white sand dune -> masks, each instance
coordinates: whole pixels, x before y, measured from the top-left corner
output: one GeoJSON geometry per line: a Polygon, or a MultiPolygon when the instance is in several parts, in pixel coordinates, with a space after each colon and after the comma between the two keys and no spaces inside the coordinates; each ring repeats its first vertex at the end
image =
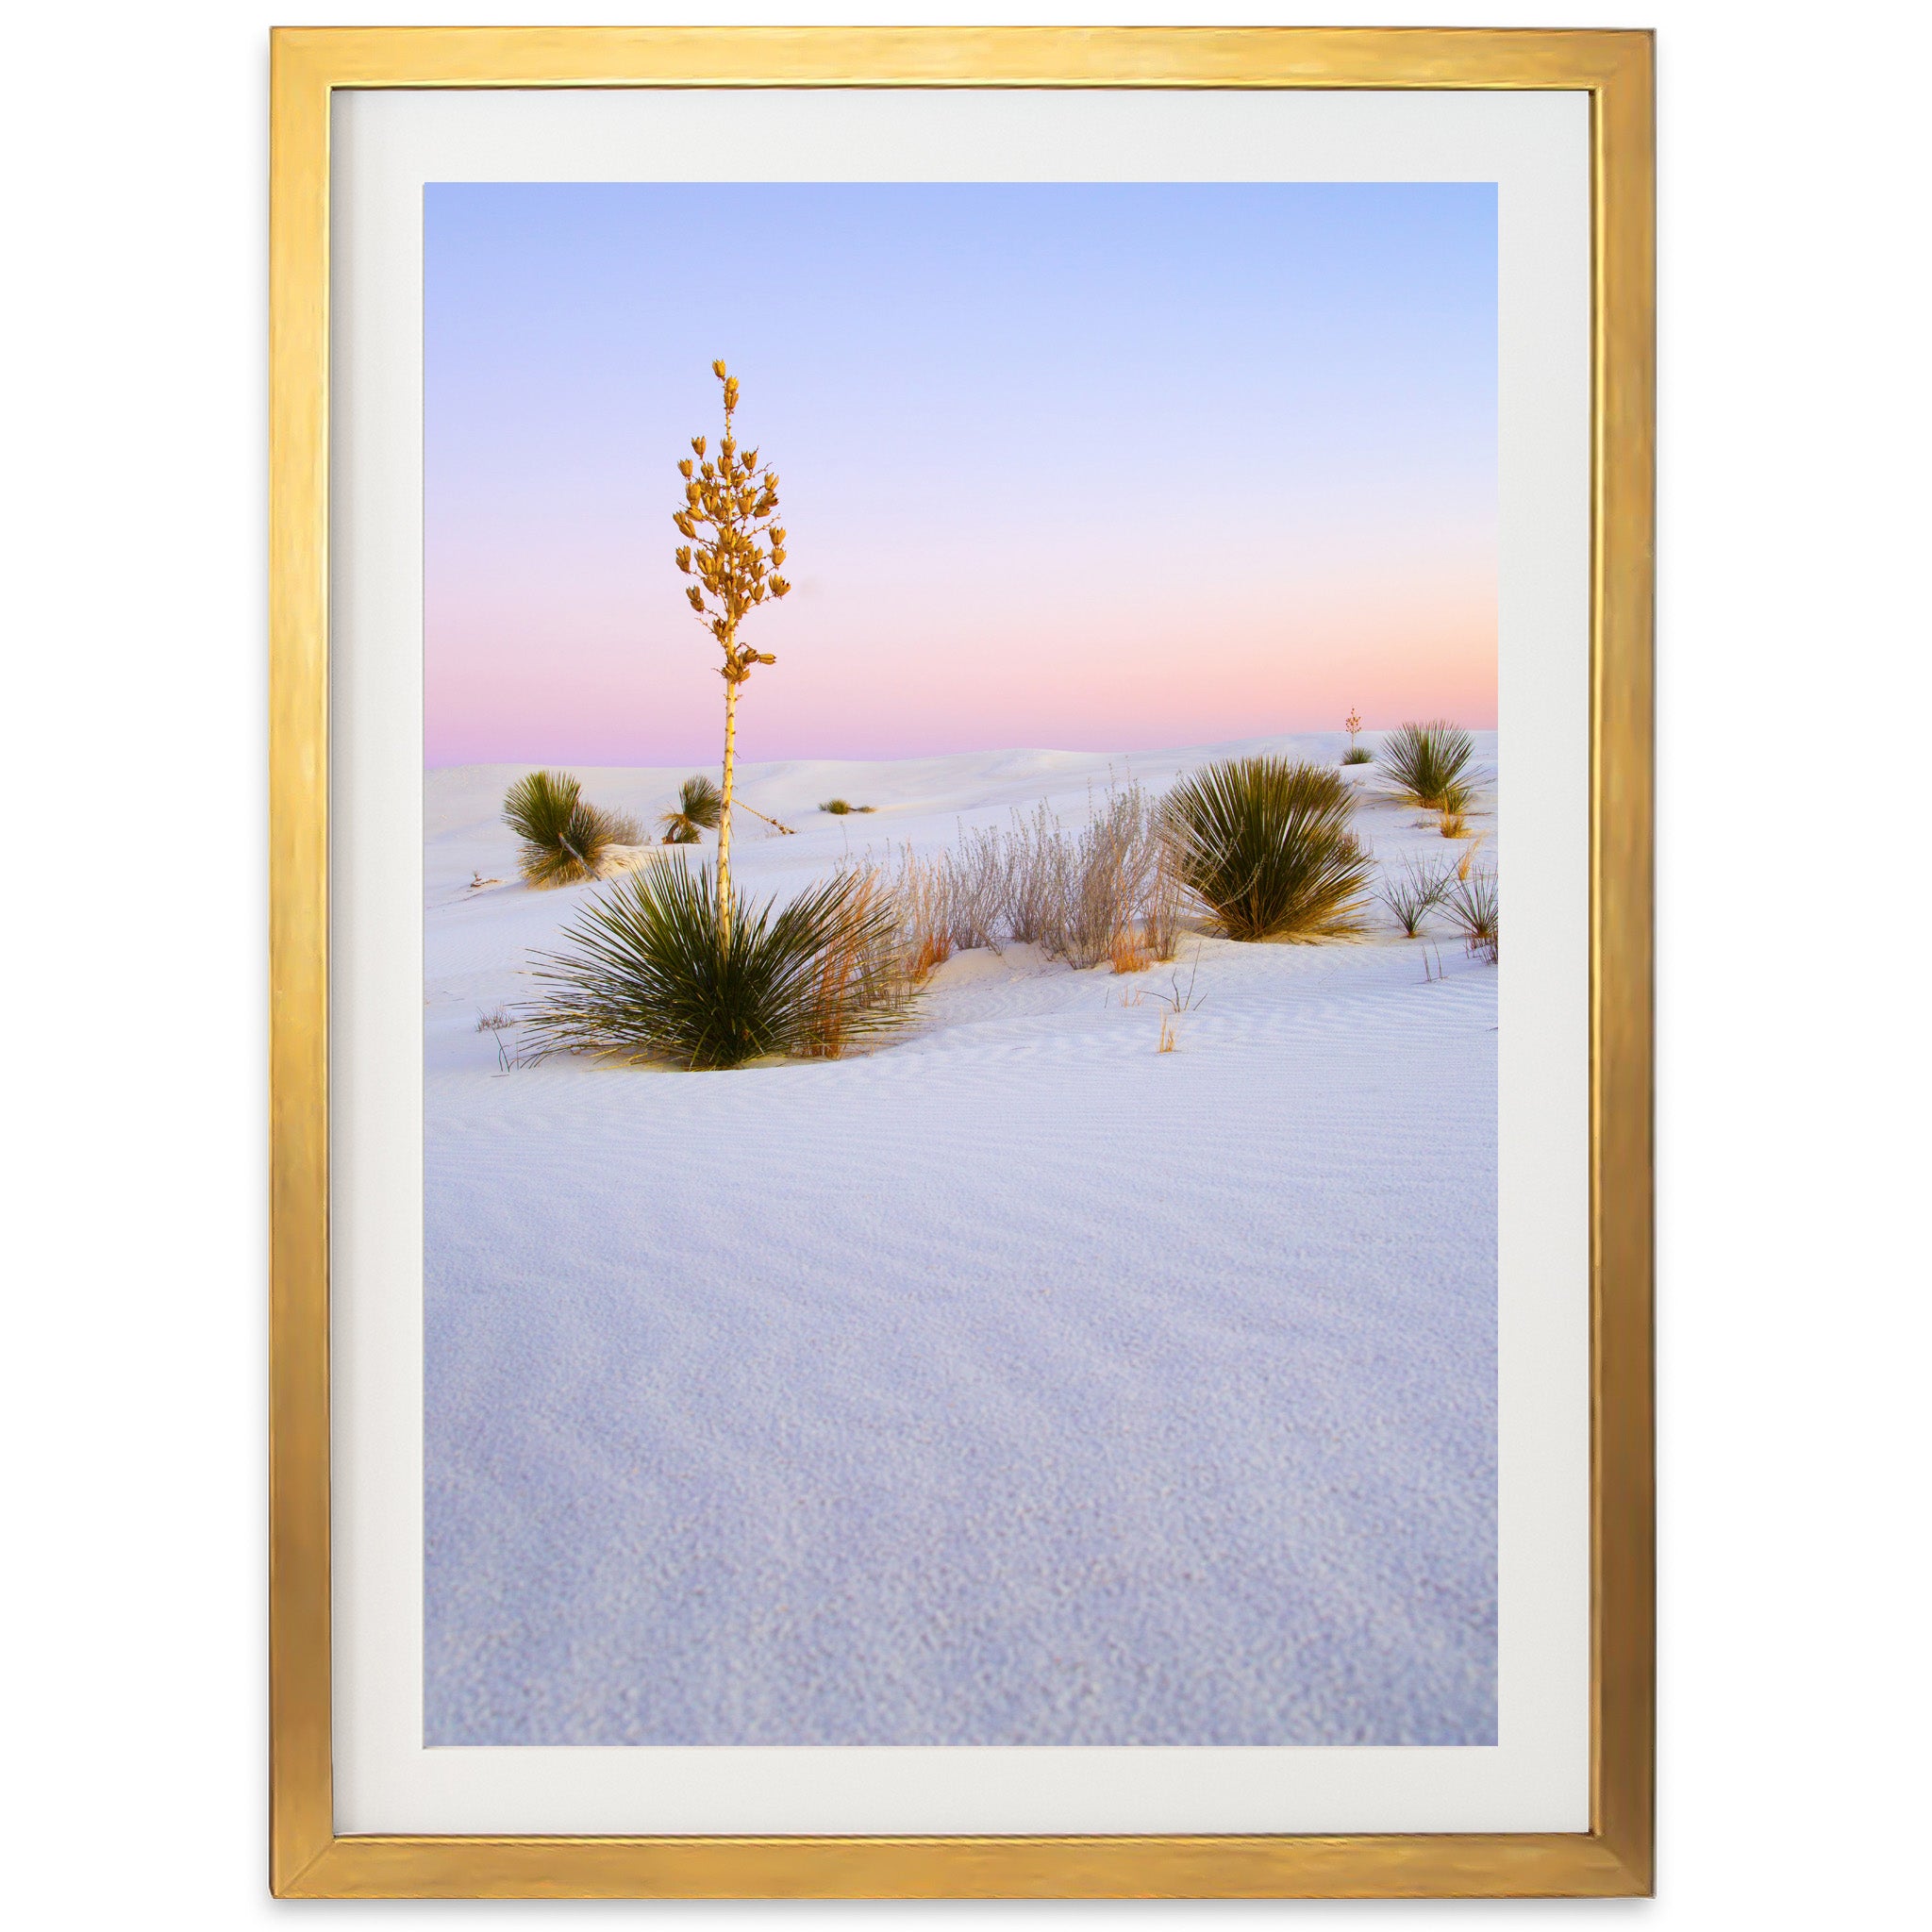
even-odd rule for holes
{"type": "MultiPolygon", "coordinates": [[[[1157,1054],[1158,1006],[1171,968],[1126,977],[1044,962],[1029,949],[958,956],[937,974],[915,1029],[861,1058],[694,1075],[555,1061],[505,1074],[478,1015],[529,996],[525,952],[550,944],[588,890],[467,889],[473,871],[514,881],[513,839],[494,819],[511,767],[433,772],[427,780],[426,1740],[432,1743],[1479,1743],[1495,1739],[1495,971],[1441,944],[1445,979],[1425,979],[1420,945],[1391,934],[1350,947],[1243,946],[1189,937],[1179,976],[1197,974],[1177,1053],[1157,1054]]],[[[1236,746],[1127,758],[1066,753],[749,767],[745,796],[800,835],[740,834],[734,856],[744,891],[786,892],[867,843],[932,846],[1047,796],[1074,823],[1112,769],[1157,785],[1236,746]],[[879,811],[834,820],[814,808],[837,793],[879,811]]],[[[670,803],[683,771],[581,771],[596,801],[653,814],[670,803]]],[[[1380,855],[1454,851],[1405,808],[1367,802],[1359,824],[1380,855]]],[[[1265,741],[1332,759],[1339,739],[1265,741]]]]}

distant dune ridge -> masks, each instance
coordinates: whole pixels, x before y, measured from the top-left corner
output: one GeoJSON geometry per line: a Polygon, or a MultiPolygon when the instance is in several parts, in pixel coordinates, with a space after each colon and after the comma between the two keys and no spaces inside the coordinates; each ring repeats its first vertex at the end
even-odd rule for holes
{"type": "MultiPolygon", "coordinates": [[[[425,776],[425,1741],[432,1744],[1471,1744],[1496,1739],[1496,970],[1439,928],[1440,973],[1380,907],[1360,943],[1246,946],[1189,933],[1173,966],[1075,973],[1027,947],[959,953],[935,973],[911,1027],[854,1058],[691,1074],[558,1059],[503,1073],[516,1036],[476,1023],[532,995],[522,969],[596,886],[534,892],[519,885],[501,798],[525,765],[435,770],[425,776]],[[1164,1015],[1179,1048],[1156,1052],[1164,1015]]],[[[741,767],[742,796],[799,833],[740,825],[733,872],[748,897],[792,893],[849,855],[935,849],[1046,799],[1070,824],[1128,774],[1157,791],[1213,757],[1268,750],[1338,762],[1340,732],[1145,755],[1012,751],[894,761],[791,761],[741,767]],[[868,816],[820,813],[838,795],[877,806],[868,816]]],[[[1381,861],[1455,859],[1467,850],[1387,802],[1373,764],[1346,768],[1363,800],[1357,827],[1381,861]]],[[[653,824],[690,771],[575,768],[588,798],[653,824]]],[[[1498,853],[1491,783],[1474,819],[1485,867],[1498,853]]]]}

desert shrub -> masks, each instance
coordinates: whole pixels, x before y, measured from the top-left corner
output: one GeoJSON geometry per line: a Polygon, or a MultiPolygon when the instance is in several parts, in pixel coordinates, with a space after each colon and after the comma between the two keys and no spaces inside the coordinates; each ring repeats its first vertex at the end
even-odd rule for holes
{"type": "Polygon", "coordinates": [[[1141,788],[1132,783],[1112,791],[1072,846],[1065,865],[1057,869],[1064,890],[1041,941],[1046,950],[1081,971],[1111,957],[1117,940],[1136,927],[1142,909],[1154,863],[1153,815],[1141,788]]]}
{"type": "Polygon", "coordinates": [[[539,769],[513,783],[506,795],[502,819],[522,840],[518,864],[525,879],[533,888],[549,889],[578,883],[596,876],[604,852],[615,841],[611,820],[583,799],[579,781],[570,774],[539,769]]]}
{"type": "Polygon", "coordinates": [[[1073,857],[1071,841],[1044,801],[1028,820],[1014,809],[1011,829],[1002,844],[1005,857],[1004,917],[1007,929],[1015,944],[1045,944],[1063,922],[1063,906],[1070,891],[1073,857]]]}
{"type": "Polygon", "coordinates": [[[837,815],[845,815],[851,813],[854,808],[848,801],[842,798],[834,798],[820,805],[819,808],[822,812],[837,815]]]}
{"type": "Polygon", "coordinates": [[[646,842],[644,830],[639,819],[631,813],[603,808],[602,812],[611,843],[621,846],[638,846],[646,842]]]}
{"type": "Polygon", "coordinates": [[[1388,908],[1407,938],[1420,936],[1426,914],[1440,904],[1451,885],[1452,872],[1448,867],[1437,868],[1408,858],[1396,872],[1384,868],[1381,884],[1375,896],[1388,908]]]}
{"type": "Polygon", "coordinates": [[[1284,939],[1307,941],[1354,936],[1363,930],[1362,902],[1374,871],[1373,860],[1348,827],[1354,801],[1350,789],[1332,768],[1270,757],[1254,757],[1206,766],[1176,786],[1166,800],[1163,820],[1180,877],[1226,937],[1243,941],[1284,939]]]}
{"type": "Polygon", "coordinates": [[[1173,960],[1178,949],[1181,913],[1186,892],[1171,841],[1163,836],[1158,814],[1154,821],[1154,863],[1143,911],[1143,934],[1151,958],[1163,963],[1173,960]]]}
{"type": "Polygon", "coordinates": [[[1498,963],[1500,932],[1498,875],[1491,870],[1481,870],[1448,886],[1442,903],[1445,913],[1463,939],[1466,952],[1491,964],[1498,963]]]}
{"type": "Polygon", "coordinates": [[[1426,810],[1441,811],[1453,788],[1463,787],[1464,809],[1472,794],[1474,742],[1469,734],[1444,720],[1405,724],[1384,739],[1380,756],[1381,766],[1391,781],[1397,797],[1426,810]]]}
{"type": "Polygon", "coordinates": [[[1341,761],[1343,766],[1354,766],[1373,762],[1373,755],[1366,747],[1357,744],[1352,744],[1342,757],[1341,761]]]}
{"type": "Polygon", "coordinates": [[[933,858],[902,855],[892,889],[902,924],[902,954],[907,973],[920,979],[958,950],[1030,943],[1079,969],[1111,960],[1124,949],[1171,959],[1177,943],[1182,887],[1171,860],[1165,857],[1158,813],[1139,786],[1110,787],[1105,802],[1077,837],[1064,828],[1043,801],[1029,818],[1015,811],[1009,830],[987,827],[962,832],[953,848],[933,858]]]}
{"type": "Polygon", "coordinates": [[[681,783],[677,806],[660,815],[658,823],[663,831],[662,843],[675,845],[697,844],[703,830],[718,828],[722,815],[723,798],[719,787],[704,774],[694,774],[681,783]]]}
{"type": "Polygon", "coordinates": [[[586,906],[563,936],[564,951],[536,955],[532,975],[543,991],[518,1013],[529,1041],[525,1060],[572,1052],[634,1062],[660,1060],[690,1069],[726,1069],[767,1055],[833,1055],[897,1022],[907,1009],[903,985],[887,965],[896,925],[891,900],[869,873],[843,872],[781,908],[736,901],[728,937],[719,931],[716,879],[709,866],[693,871],[681,860],[626,874],[586,906]]]}
{"type": "Polygon", "coordinates": [[[959,842],[940,860],[945,874],[946,915],[952,945],[958,950],[988,947],[997,950],[1004,937],[1007,896],[1007,856],[997,829],[984,828],[961,834],[959,842]]]}

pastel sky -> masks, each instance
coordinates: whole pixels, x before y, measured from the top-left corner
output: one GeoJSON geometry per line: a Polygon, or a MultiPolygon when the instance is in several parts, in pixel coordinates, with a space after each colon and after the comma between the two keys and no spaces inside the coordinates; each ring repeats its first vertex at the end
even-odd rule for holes
{"type": "Polygon", "coordinates": [[[685,606],[672,524],[689,437],[721,428],[714,357],[741,379],[741,435],[780,472],[791,597],[753,614],[743,635],[778,658],[743,688],[741,757],[888,757],[1013,747],[1131,751],[1339,725],[1353,704],[1374,728],[1426,715],[1493,726],[1496,702],[1496,221],[1491,184],[434,185],[425,190],[425,641],[427,762],[716,763],[723,729],[717,648],[685,606]]]}

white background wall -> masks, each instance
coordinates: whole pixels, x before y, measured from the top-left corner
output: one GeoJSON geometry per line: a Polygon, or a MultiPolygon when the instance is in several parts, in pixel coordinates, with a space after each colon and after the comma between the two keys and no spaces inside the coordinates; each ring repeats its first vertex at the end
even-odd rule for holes
{"type": "MultiPolygon", "coordinates": [[[[1170,1906],[1168,1922],[1232,1912],[1361,1924],[1434,1913],[1462,1924],[1572,1923],[1579,1911],[1689,1928],[1908,1924],[1925,1907],[1928,801],[1926,66],[1922,7],[1658,0],[1636,8],[1546,0],[1462,11],[1324,3],[1301,14],[1218,0],[1208,18],[1400,24],[1654,25],[1661,30],[1661,1899],[1655,1906],[1170,1906]]],[[[248,0],[43,8],[8,29],[5,230],[0,953],[8,1238],[1,1429],[10,1581],[0,1594],[9,1854],[3,1889],[21,1924],[207,1928],[263,1924],[265,28],[278,15],[248,0]]],[[[308,21],[723,18],[699,3],[646,8],[381,4],[290,8],[308,21]]],[[[658,1920],[895,1924],[943,1913],[1124,1916],[1132,1907],[655,1907],[658,1920]]],[[[1185,7],[744,6],[729,17],[1171,20],[1185,7]]],[[[282,1907],[398,1920],[422,1907],[282,1907]]],[[[525,1907],[519,1922],[639,1907],[525,1907]]],[[[477,1923],[505,1907],[436,1907],[439,1924],[477,1923]]]]}

